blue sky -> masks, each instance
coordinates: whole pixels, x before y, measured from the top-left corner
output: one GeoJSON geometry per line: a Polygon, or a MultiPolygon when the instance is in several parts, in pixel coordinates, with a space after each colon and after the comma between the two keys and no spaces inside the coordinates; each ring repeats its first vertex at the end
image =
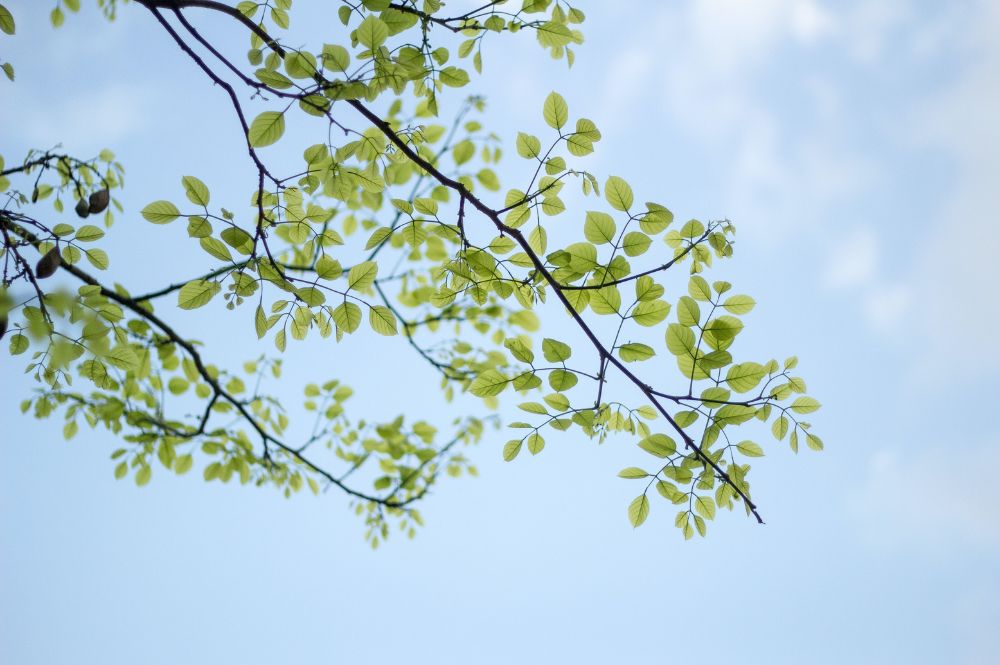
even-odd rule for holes
{"type": "MultiPolygon", "coordinates": [[[[672,512],[656,508],[643,528],[632,530],[624,515],[634,489],[615,472],[638,459],[634,446],[553,436],[542,455],[502,463],[502,430],[472,450],[481,477],[442,483],[423,509],[428,526],[412,541],[396,538],[372,553],[342,495],[283,499],[273,493],[157,474],[145,489],[114,480],[108,455],[117,445],[103,432],[84,432],[67,444],[58,423],[25,419],[15,405],[32,384],[8,355],[0,358],[4,378],[0,478],[0,661],[13,663],[346,662],[605,663],[653,657],[714,663],[993,663],[1000,648],[1000,488],[1000,443],[987,414],[1000,363],[997,344],[1000,234],[992,214],[1000,205],[1000,6],[992,2],[840,2],[807,0],[579,3],[589,16],[576,66],[568,71],[522,38],[517,51],[496,38],[484,53],[486,72],[469,90],[488,94],[487,122],[512,148],[501,173],[505,185],[524,178],[511,144],[518,130],[542,133],[541,102],[552,88],[566,96],[572,113],[593,118],[604,136],[587,169],[627,177],[638,194],[669,205],[680,218],[731,218],[739,228],[736,256],[716,272],[758,299],[740,347],[750,356],[799,354],[801,371],[825,407],[814,420],[828,450],[797,455],[775,444],[754,468],[754,493],[768,523],[760,527],[736,514],[721,515],[705,540],[684,542],[672,525],[672,512]]],[[[56,32],[47,25],[48,3],[7,2],[18,22],[18,36],[2,41],[3,57],[16,65],[19,80],[2,88],[2,152],[10,164],[26,149],[61,143],[82,155],[110,146],[129,170],[123,200],[128,209],[107,238],[114,277],[142,288],[187,277],[206,267],[178,227],[151,227],[135,213],[150,200],[180,197],[180,176],[199,175],[232,210],[247,199],[249,169],[226,100],[177,51],[143,9],[129,4],[110,25],[91,6],[56,32]]],[[[304,381],[340,376],[356,387],[353,408],[368,415],[405,412],[446,422],[454,411],[423,386],[436,379],[403,349],[368,335],[341,343],[291,345],[279,394],[294,404],[304,381]]],[[[207,343],[207,354],[221,363],[255,357],[253,328],[221,309],[170,317],[207,343]]],[[[238,54],[245,37],[224,21],[192,11],[192,16],[238,54]]],[[[302,21],[302,40],[322,40],[332,9],[302,21]]],[[[296,159],[301,148],[294,142],[274,159],[296,159]]]]}

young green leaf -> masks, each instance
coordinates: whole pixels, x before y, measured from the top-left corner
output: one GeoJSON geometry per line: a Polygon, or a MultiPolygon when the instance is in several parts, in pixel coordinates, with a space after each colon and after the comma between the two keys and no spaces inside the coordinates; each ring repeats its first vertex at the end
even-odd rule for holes
{"type": "Polygon", "coordinates": [[[369,314],[369,321],[372,328],[376,333],[387,336],[392,336],[397,334],[397,321],[395,316],[389,308],[381,305],[371,307],[369,314]]]}
{"type": "Polygon", "coordinates": [[[169,201],[161,200],[149,204],[140,211],[142,215],[146,220],[155,224],[163,224],[171,222],[179,217],[180,213],[176,206],[169,201]]]}
{"type": "Polygon", "coordinates": [[[634,199],[632,190],[628,183],[623,179],[617,176],[610,176],[605,183],[605,195],[606,199],[611,206],[617,210],[622,211],[628,211],[632,206],[634,199]]]}
{"type": "Polygon", "coordinates": [[[547,97],[543,106],[543,116],[547,124],[554,129],[561,129],[568,121],[568,106],[564,98],[556,92],[551,92],[547,97]]]}
{"type": "Polygon", "coordinates": [[[633,500],[628,507],[628,518],[633,527],[636,528],[642,524],[647,519],[650,508],[648,499],[644,493],[633,500]]]}
{"type": "Polygon", "coordinates": [[[284,113],[271,111],[266,111],[259,114],[252,122],[249,129],[248,138],[251,145],[256,148],[265,147],[275,143],[283,136],[285,129],[285,122],[284,113]]]}

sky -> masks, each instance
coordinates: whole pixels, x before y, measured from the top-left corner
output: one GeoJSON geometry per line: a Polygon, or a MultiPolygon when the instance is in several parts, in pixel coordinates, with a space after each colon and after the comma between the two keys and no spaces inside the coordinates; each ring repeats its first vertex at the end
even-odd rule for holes
{"type": "MultiPolygon", "coordinates": [[[[801,372],[824,407],[813,420],[827,450],[795,454],[772,442],[753,470],[754,495],[768,523],[762,527],[736,513],[719,515],[706,538],[683,542],[668,510],[654,508],[644,527],[632,530],[624,512],[635,491],[616,471],[640,460],[635,447],[614,439],[601,446],[575,436],[553,437],[541,455],[502,462],[503,430],[470,449],[481,475],[442,483],[421,509],[428,525],[412,541],[397,537],[372,552],[343,495],[295,497],[160,473],[144,488],[112,478],[114,441],[104,430],[62,440],[60,423],[21,416],[16,405],[33,387],[19,360],[0,355],[4,399],[0,403],[0,661],[19,664],[345,662],[606,663],[655,658],[713,663],[993,663],[1000,648],[1000,441],[987,416],[1000,369],[999,228],[992,217],[1000,202],[1000,5],[994,2],[759,0],[624,1],[583,3],[586,41],[569,71],[524,38],[486,43],[484,76],[467,89],[488,95],[485,122],[511,147],[499,175],[506,184],[524,177],[512,144],[517,131],[542,132],[541,103],[553,88],[604,134],[587,169],[626,177],[640,196],[663,202],[680,218],[732,219],[738,228],[736,256],[714,272],[758,300],[739,343],[749,356],[799,355],[801,372]]],[[[17,67],[17,82],[0,87],[0,150],[10,165],[30,147],[63,146],[82,155],[111,147],[126,166],[125,212],[106,239],[114,277],[140,288],[183,278],[205,268],[180,227],[150,227],[136,213],[150,200],[181,197],[180,176],[197,175],[236,210],[254,182],[226,101],[178,51],[144,9],[126,4],[113,24],[102,19],[92,1],[57,32],[47,25],[48,3],[6,0],[19,25],[17,37],[0,40],[0,55],[17,67]]],[[[456,409],[425,388],[435,377],[396,344],[366,336],[341,343],[290,345],[284,382],[272,389],[294,404],[304,382],[338,376],[354,386],[357,413],[405,412],[446,422],[456,409]]],[[[168,313],[220,363],[247,360],[259,354],[248,320],[218,309],[168,313]]],[[[300,0],[302,43],[321,44],[334,10],[300,0]]],[[[226,22],[193,10],[190,17],[235,53],[245,48],[245,36],[226,22]]],[[[273,158],[296,159],[307,135],[298,143],[273,158]]],[[[566,324],[545,319],[543,335],[566,324]]],[[[517,411],[510,402],[499,411],[508,421],[517,411]]]]}

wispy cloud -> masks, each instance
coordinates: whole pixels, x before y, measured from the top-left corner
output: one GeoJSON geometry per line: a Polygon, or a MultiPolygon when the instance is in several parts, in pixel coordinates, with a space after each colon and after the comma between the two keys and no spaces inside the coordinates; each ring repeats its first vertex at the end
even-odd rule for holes
{"type": "Polygon", "coordinates": [[[69,93],[56,105],[35,97],[38,93],[27,92],[28,99],[21,99],[0,112],[0,124],[18,127],[21,141],[36,147],[46,147],[61,143],[83,153],[92,152],[111,145],[115,145],[147,128],[155,96],[153,90],[114,84],[97,90],[80,90],[69,93]]]}
{"type": "Polygon", "coordinates": [[[852,499],[852,509],[866,539],[875,546],[893,549],[901,548],[928,551],[959,550],[972,546],[995,549],[1000,547],[1000,487],[995,478],[995,471],[1000,465],[1000,445],[992,444],[969,447],[943,441],[948,447],[947,451],[937,450],[908,451],[884,450],[877,452],[869,459],[864,485],[852,499]]]}
{"type": "Polygon", "coordinates": [[[926,306],[921,308],[920,329],[934,349],[926,355],[922,371],[928,376],[946,375],[956,379],[990,374],[1000,369],[1000,348],[996,344],[996,331],[1000,324],[1000,296],[996,293],[1000,278],[1000,224],[997,220],[1000,201],[1000,126],[995,119],[1000,116],[1000,46],[994,37],[1000,30],[1000,4],[980,2],[976,14],[965,16],[960,51],[951,55],[960,59],[959,77],[924,103],[910,129],[913,143],[942,151],[941,157],[954,165],[955,183],[947,190],[942,182],[943,204],[930,232],[920,245],[911,280],[926,306]],[[934,359],[946,356],[941,351],[955,348],[956,342],[976,350],[976,363],[943,363],[934,359]]]}
{"type": "Polygon", "coordinates": [[[832,288],[846,288],[867,284],[875,276],[878,256],[878,243],[873,229],[866,226],[852,230],[834,244],[829,253],[828,260],[824,275],[825,284],[832,288]]]}

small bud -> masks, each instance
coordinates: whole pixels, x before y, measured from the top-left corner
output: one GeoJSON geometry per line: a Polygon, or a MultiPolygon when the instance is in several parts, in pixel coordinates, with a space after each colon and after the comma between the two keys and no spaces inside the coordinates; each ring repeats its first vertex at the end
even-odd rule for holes
{"type": "Polygon", "coordinates": [[[36,278],[41,279],[48,278],[54,274],[61,264],[61,256],[58,248],[54,247],[41,257],[36,265],[35,272],[36,278]]]}
{"type": "Polygon", "coordinates": [[[37,201],[39,196],[39,191],[37,187],[35,187],[32,192],[31,201],[33,204],[38,202],[37,201]]]}
{"type": "Polygon", "coordinates": [[[2,339],[7,331],[8,323],[8,318],[6,314],[0,314],[0,339],[2,339]]]}
{"type": "Polygon", "coordinates": [[[106,189],[102,189],[91,194],[89,198],[89,214],[97,214],[104,211],[108,206],[110,200],[109,191],[106,189]]]}
{"type": "Polygon", "coordinates": [[[88,216],[90,210],[90,206],[89,202],[85,199],[80,199],[76,205],[75,210],[79,217],[84,218],[88,216]]]}

